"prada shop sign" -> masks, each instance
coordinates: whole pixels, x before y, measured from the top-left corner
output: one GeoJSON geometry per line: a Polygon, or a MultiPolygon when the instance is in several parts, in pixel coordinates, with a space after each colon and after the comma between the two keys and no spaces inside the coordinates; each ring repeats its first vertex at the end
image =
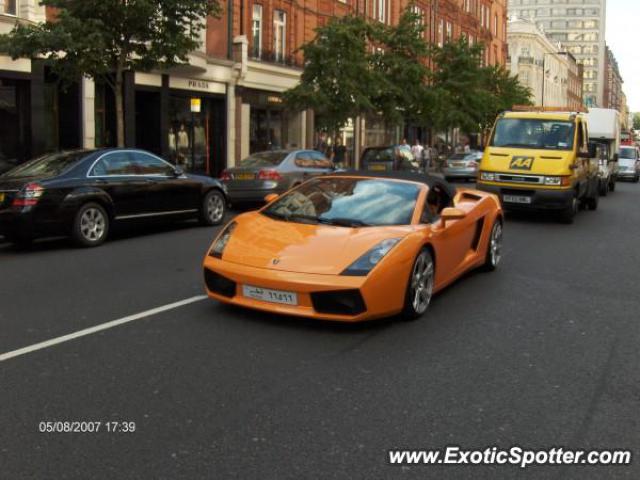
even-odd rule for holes
{"type": "Polygon", "coordinates": [[[170,88],[175,89],[195,91],[212,93],[225,94],[225,85],[221,83],[198,79],[193,79],[174,77],[170,77],[170,88]]]}

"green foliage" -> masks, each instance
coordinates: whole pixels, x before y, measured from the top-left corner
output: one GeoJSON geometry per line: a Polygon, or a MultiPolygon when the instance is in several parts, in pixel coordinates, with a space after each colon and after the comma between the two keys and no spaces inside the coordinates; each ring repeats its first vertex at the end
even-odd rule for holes
{"type": "Polygon", "coordinates": [[[359,17],[349,16],[333,20],[317,31],[317,37],[303,47],[306,65],[300,84],[286,93],[285,98],[290,107],[296,109],[310,108],[316,110],[319,126],[334,131],[338,129],[350,118],[371,113],[380,113],[388,124],[417,123],[443,131],[458,127],[467,132],[477,132],[491,124],[499,112],[517,104],[530,104],[531,92],[523,86],[502,67],[482,67],[483,46],[479,44],[471,45],[465,37],[438,47],[425,42],[422,20],[410,10],[411,4],[404,12],[396,26],[388,26],[359,17]],[[436,65],[433,72],[427,66],[432,64],[436,65]]]}
{"type": "Polygon", "coordinates": [[[640,130],[640,113],[635,113],[633,116],[633,124],[632,126],[633,130],[640,130]]]}
{"type": "Polygon", "coordinates": [[[315,40],[302,47],[306,64],[299,85],[285,93],[285,99],[292,108],[300,109],[313,108],[317,115],[319,126],[333,131],[346,123],[348,119],[376,109],[370,92],[378,92],[384,89],[386,81],[374,67],[369,47],[379,34],[377,25],[367,22],[364,18],[357,16],[348,16],[341,18],[332,18],[326,26],[319,28],[315,40]]]}

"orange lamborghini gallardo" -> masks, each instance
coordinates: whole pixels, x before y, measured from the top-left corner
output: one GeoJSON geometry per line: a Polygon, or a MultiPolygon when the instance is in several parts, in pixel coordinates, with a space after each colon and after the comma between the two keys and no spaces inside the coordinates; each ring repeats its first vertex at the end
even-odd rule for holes
{"type": "Polygon", "coordinates": [[[425,313],[433,295],[467,271],[479,267],[494,271],[501,259],[503,215],[498,198],[493,195],[469,189],[455,189],[440,178],[416,174],[372,173],[335,174],[313,179],[282,195],[274,198],[261,210],[238,215],[217,236],[204,260],[204,277],[208,295],[219,301],[269,312],[337,321],[354,322],[396,315],[415,320],[425,313]]]}

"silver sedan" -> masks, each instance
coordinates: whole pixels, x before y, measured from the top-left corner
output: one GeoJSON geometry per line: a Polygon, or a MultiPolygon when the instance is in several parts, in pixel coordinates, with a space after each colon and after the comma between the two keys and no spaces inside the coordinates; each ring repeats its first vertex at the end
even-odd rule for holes
{"type": "Polygon", "coordinates": [[[276,150],[255,153],[244,159],[236,166],[225,170],[221,175],[221,179],[227,189],[229,199],[233,203],[245,203],[264,202],[265,196],[273,193],[281,194],[315,176],[331,173],[335,170],[333,163],[320,152],[312,150],[276,150]]]}
{"type": "Polygon", "coordinates": [[[470,151],[472,152],[454,154],[448,158],[443,167],[443,174],[447,180],[460,179],[464,179],[475,180],[477,177],[479,165],[483,152],[479,151],[470,151]]]}

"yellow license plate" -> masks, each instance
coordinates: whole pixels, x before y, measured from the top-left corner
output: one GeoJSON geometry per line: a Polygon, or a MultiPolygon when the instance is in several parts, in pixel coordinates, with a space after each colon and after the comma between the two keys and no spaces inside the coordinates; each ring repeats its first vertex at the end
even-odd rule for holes
{"type": "Polygon", "coordinates": [[[2,204],[4,202],[5,198],[5,193],[0,193],[0,204],[2,204]]]}
{"type": "Polygon", "coordinates": [[[234,179],[239,180],[253,180],[255,179],[255,175],[252,173],[240,173],[234,175],[234,179]]]}
{"type": "Polygon", "coordinates": [[[369,170],[374,171],[386,171],[386,166],[384,165],[377,164],[376,166],[375,164],[369,166],[369,170]]]}

